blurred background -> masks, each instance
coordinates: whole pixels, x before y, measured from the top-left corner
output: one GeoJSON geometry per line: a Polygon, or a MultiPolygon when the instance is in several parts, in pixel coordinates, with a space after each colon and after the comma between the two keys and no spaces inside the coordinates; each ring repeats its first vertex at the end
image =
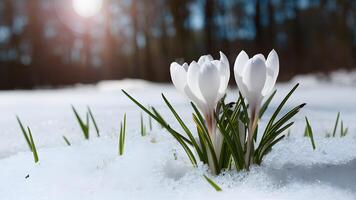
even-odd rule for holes
{"type": "Polygon", "coordinates": [[[297,74],[320,72],[325,73],[340,69],[353,70],[356,66],[356,0],[350,0],[147,0],[0,0],[0,89],[29,89],[41,87],[59,87],[79,83],[93,83],[103,80],[130,78],[137,78],[160,82],[170,81],[169,66],[172,61],[189,62],[203,54],[211,54],[217,58],[219,50],[223,51],[228,57],[232,66],[239,51],[243,49],[250,55],[261,52],[267,55],[272,48],[276,49],[280,57],[281,67],[279,81],[285,81],[297,74]]]}

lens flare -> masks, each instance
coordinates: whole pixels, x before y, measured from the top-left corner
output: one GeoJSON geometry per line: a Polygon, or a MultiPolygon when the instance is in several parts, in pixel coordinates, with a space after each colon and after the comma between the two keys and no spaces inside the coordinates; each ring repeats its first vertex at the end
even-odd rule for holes
{"type": "Polygon", "coordinates": [[[102,5],[102,0],[74,0],[72,1],[73,7],[74,9],[77,14],[83,17],[91,17],[99,13],[101,9],[102,5]]]}

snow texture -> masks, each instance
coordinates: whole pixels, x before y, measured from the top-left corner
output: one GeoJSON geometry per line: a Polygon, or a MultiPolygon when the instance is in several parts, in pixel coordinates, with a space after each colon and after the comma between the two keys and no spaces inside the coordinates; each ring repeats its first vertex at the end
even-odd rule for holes
{"type": "MultiPolygon", "coordinates": [[[[302,84],[288,104],[288,108],[303,102],[309,103],[296,118],[296,125],[291,129],[290,136],[277,145],[265,159],[262,166],[253,166],[250,172],[240,172],[230,171],[217,176],[212,176],[204,164],[194,169],[183,151],[170,135],[154,123],[153,130],[145,137],[140,137],[139,126],[140,110],[121,93],[120,88],[125,89],[144,104],[154,106],[178,128],[172,116],[163,104],[159,94],[163,92],[177,109],[184,120],[192,127],[190,109],[187,100],[177,93],[172,85],[154,84],[137,80],[112,81],[100,83],[94,86],[82,85],[67,89],[24,91],[0,91],[0,124],[2,128],[0,132],[0,200],[48,200],[63,199],[69,200],[86,199],[90,200],[105,199],[225,199],[264,199],[297,200],[301,199],[326,200],[348,200],[356,199],[356,139],[355,132],[356,112],[355,73],[337,72],[330,79],[321,81],[313,76],[295,78],[291,83],[277,85],[278,93],[266,115],[270,115],[287,92],[291,89],[296,81],[302,84]],[[70,108],[72,103],[83,116],[87,105],[91,107],[103,136],[98,138],[92,129],[90,141],[85,140],[70,108]],[[32,154],[29,150],[17,124],[15,115],[19,115],[24,124],[31,127],[41,162],[34,164],[32,154]],[[122,157],[118,156],[118,142],[119,122],[127,112],[128,126],[125,151],[122,157]],[[336,116],[339,110],[345,125],[349,127],[349,133],[346,137],[326,138],[325,134],[332,132],[336,116]],[[303,137],[305,127],[304,116],[308,116],[314,129],[317,149],[313,150],[309,139],[303,137]],[[216,192],[203,177],[205,173],[223,188],[223,192],[216,192]],[[73,146],[67,146],[62,138],[64,134],[71,142],[73,146]]],[[[237,94],[236,88],[230,88],[228,99],[232,100],[237,94]]],[[[145,118],[146,126],[148,130],[147,118],[145,118]]],[[[266,119],[261,122],[263,127],[266,119]]]]}

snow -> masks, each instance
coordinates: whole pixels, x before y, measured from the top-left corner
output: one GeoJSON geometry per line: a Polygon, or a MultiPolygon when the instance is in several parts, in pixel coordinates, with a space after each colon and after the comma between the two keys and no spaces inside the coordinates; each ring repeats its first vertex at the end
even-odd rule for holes
{"type": "MultiPolygon", "coordinates": [[[[77,199],[212,199],[284,199],[291,200],[304,199],[341,200],[356,199],[356,137],[355,133],[356,113],[355,73],[336,72],[329,79],[320,81],[316,76],[298,77],[289,83],[279,84],[277,96],[266,115],[270,114],[277,104],[297,81],[302,84],[288,104],[288,108],[306,101],[307,105],[298,115],[290,136],[277,145],[265,159],[262,166],[254,166],[250,172],[240,172],[230,171],[218,176],[212,176],[203,164],[194,169],[183,151],[170,135],[155,124],[153,130],[145,137],[141,137],[139,131],[139,122],[140,110],[121,93],[120,89],[124,88],[142,103],[157,107],[168,120],[178,127],[173,118],[163,104],[159,94],[163,92],[179,112],[183,119],[188,122],[191,118],[189,105],[184,97],[178,94],[172,85],[164,84],[155,84],[139,80],[130,80],[103,82],[96,85],[81,85],[71,88],[52,90],[18,91],[6,91],[0,92],[0,166],[0,199],[8,200],[77,199]],[[73,103],[83,116],[87,105],[91,107],[101,131],[101,137],[97,138],[93,129],[89,141],[85,140],[70,108],[73,103]],[[38,150],[40,162],[35,165],[14,116],[19,115],[24,124],[31,127],[38,150]],[[128,126],[125,151],[123,157],[117,156],[118,148],[117,140],[119,129],[119,122],[127,112],[128,126]],[[326,138],[326,131],[331,133],[338,110],[345,125],[349,127],[349,133],[346,137],[326,138]],[[309,139],[303,137],[305,123],[304,116],[308,116],[314,129],[317,149],[313,150],[309,139]],[[203,177],[204,173],[221,186],[223,192],[216,192],[203,177]],[[73,146],[67,146],[62,138],[64,134],[71,142],[73,146]]],[[[235,88],[230,88],[228,99],[233,99],[237,93],[235,88]]]]}

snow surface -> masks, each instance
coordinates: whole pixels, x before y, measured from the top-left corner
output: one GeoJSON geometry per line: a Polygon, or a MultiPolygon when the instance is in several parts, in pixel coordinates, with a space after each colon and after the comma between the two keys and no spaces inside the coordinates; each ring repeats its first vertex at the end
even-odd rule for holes
{"type": "MultiPolygon", "coordinates": [[[[250,172],[227,172],[219,176],[211,176],[204,165],[193,168],[182,149],[169,135],[155,124],[147,137],[141,137],[139,131],[139,122],[140,110],[121,93],[120,88],[125,89],[144,104],[155,106],[178,128],[172,116],[164,106],[160,96],[162,91],[176,108],[185,121],[189,122],[191,118],[191,110],[186,99],[177,93],[172,85],[154,84],[139,80],[130,80],[103,82],[96,85],[82,85],[71,88],[54,90],[16,91],[0,91],[0,171],[0,200],[85,199],[241,199],[286,199],[341,200],[356,199],[356,114],[356,96],[355,73],[337,72],[330,79],[321,81],[312,76],[297,77],[290,83],[277,85],[278,93],[267,115],[275,109],[278,103],[297,81],[302,84],[288,104],[288,108],[303,102],[309,103],[296,118],[296,124],[291,131],[291,135],[272,150],[260,167],[254,166],[250,172]],[[89,141],[84,140],[70,107],[72,103],[83,116],[87,105],[92,108],[103,137],[97,138],[93,129],[89,141]],[[15,115],[19,115],[24,124],[31,127],[41,162],[35,164],[18,126],[15,115]],[[117,138],[119,130],[119,123],[124,113],[127,113],[128,121],[127,141],[124,156],[118,156],[117,138]],[[349,127],[349,134],[343,138],[325,138],[326,132],[331,132],[339,110],[345,125],[349,127]],[[317,148],[314,152],[309,140],[303,137],[304,127],[304,116],[308,116],[314,129],[317,148]],[[223,192],[217,192],[202,178],[205,173],[222,187],[223,192]],[[64,134],[71,142],[73,146],[67,146],[62,138],[64,134]]],[[[233,99],[237,94],[236,88],[230,88],[228,99],[233,99]]]]}

